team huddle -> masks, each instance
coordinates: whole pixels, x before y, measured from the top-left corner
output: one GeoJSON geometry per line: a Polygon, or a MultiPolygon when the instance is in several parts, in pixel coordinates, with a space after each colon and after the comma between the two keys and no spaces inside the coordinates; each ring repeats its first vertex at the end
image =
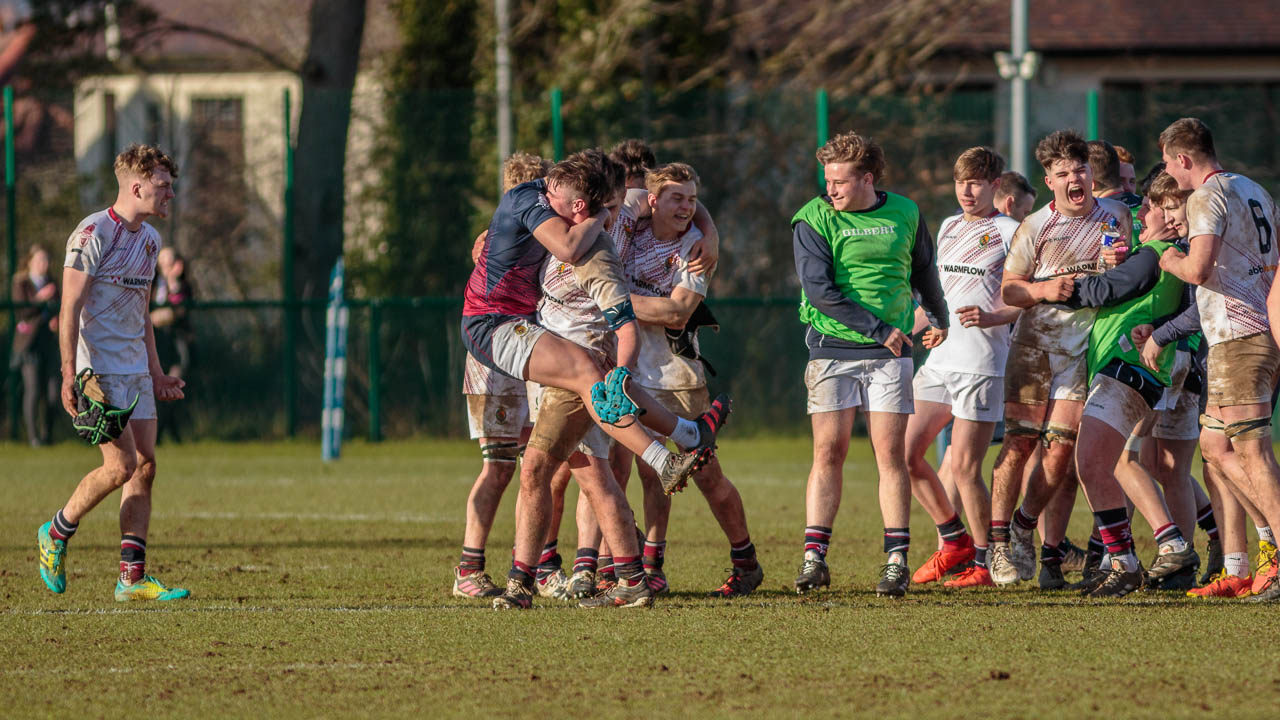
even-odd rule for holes
{"type": "MultiPolygon", "coordinates": [[[[1064,130],[1047,135],[1035,148],[1052,200],[1034,213],[1034,187],[988,146],[965,149],[953,166],[958,212],[938,223],[936,240],[913,200],[879,188],[886,161],[881,147],[855,132],[837,136],[818,150],[827,192],[798,209],[791,224],[808,360],[804,374],[814,447],[796,592],[809,593],[832,584],[828,558],[855,414],[863,410],[877,468],[885,555],[875,593],[900,598],[914,582],[960,589],[1036,580],[1040,588],[1119,598],[1143,587],[1267,603],[1280,597],[1274,527],[1280,527],[1280,470],[1273,451],[1271,425],[1280,371],[1280,286],[1276,286],[1278,210],[1263,187],[1220,166],[1210,129],[1188,117],[1166,127],[1156,142],[1163,159],[1139,183],[1128,151],[1064,130]],[[913,496],[936,523],[936,550],[913,570],[908,563],[913,496]],[[1086,549],[1065,537],[1080,488],[1095,520],[1086,549]],[[1134,510],[1152,527],[1157,553],[1144,569],[1129,526],[1134,510]],[[1004,433],[988,490],[982,463],[999,427],[1004,433]],[[1190,474],[1197,443],[1204,459],[1204,490],[1190,474]],[[1246,523],[1252,520],[1260,542],[1257,558],[1249,559],[1246,523]],[[946,449],[936,468],[925,457],[935,442],[946,449]],[[918,369],[911,358],[915,341],[930,352],[918,369]],[[1197,526],[1208,536],[1203,558],[1194,547],[1197,526]]],[[[644,142],[630,139],[612,149],[582,151],[556,164],[518,153],[504,165],[505,194],[474,248],[461,321],[470,430],[484,461],[468,499],[461,557],[453,571],[455,596],[491,599],[495,609],[529,609],[535,596],[576,601],[583,607],[645,607],[669,589],[663,568],[671,497],[694,481],[724,533],[733,570],[711,597],[746,597],[764,581],[741,497],[716,458],[716,440],[733,409],[729,396],[711,397],[697,332],[718,322],[704,301],[719,258],[719,233],[698,197],[699,175],[684,162],[660,164],[644,142]],[[511,569],[503,588],[486,573],[486,545],[499,503],[520,466],[511,569]],[[567,572],[557,547],[569,479],[578,482],[576,554],[567,572]],[[643,527],[624,493],[634,465],[643,487],[643,527]]],[[[83,436],[100,445],[104,459],[38,533],[40,575],[51,592],[65,592],[67,547],[85,514],[120,487],[121,562],[114,598],[121,601],[186,598],[146,572],[146,545],[155,472],[155,402],[182,399],[184,382],[161,369],[146,305],[162,240],[145,219],[166,214],[178,166],[155,147],[131,146],[115,160],[119,194],[111,208],[87,217],[68,239],[59,327],[63,405],[83,436]]]]}
{"type": "MultiPolygon", "coordinates": [[[[1069,131],[1052,132],[1035,149],[1053,199],[1033,214],[1036,191],[989,147],[970,147],[954,163],[957,213],[939,223],[936,242],[914,201],[877,188],[886,162],[880,146],[856,133],[841,134],[818,150],[828,191],[799,209],[791,224],[808,358],[805,374],[814,445],[797,593],[809,593],[832,583],[827,561],[855,412],[862,407],[878,469],[885,556],[876,594],[900,598],[914,581],[963,588],[1036,581],[1045,590],[1073,589],[1093,597],[1121,597],[1144,587],[1207,597],[1280,598],[1273,524],[1280,521],[1280,470],[1272,451],[1270,425],[1280,365],[1280,291],[1275,292],[1277,208],[1265,189],[1219,166],[1210,131],[1201,121],[1185,117],[1157,138],[1163,160],[1138,184],[1129,152],[1069,131]],[[913,496],[935,521],[937,549],[913,571],[908,564],[910,503],[913,496]],[[1080,488],[1095,519],[1087,550],[1064,534],[1080,488]],[[1136,509],[1153,529],[1157,553],[1145,569],[1136,554],[1129,521],[1136,509]],[[982,475],[982,462],[1000,424],[1004,432],[989,491],[982,475]],[[1206,494],[1189,472],[1197,442],[1203,451],[1206,494]],[[926,451],[949,428],[938,468],[926,462],[926,451]],[[1253,520],[1261,549],[1250,562],[1245,522],[1253,520]],[[913,337],[931,352],[918,370],[912,360],[913,337]],[[1192,545],[1197,525],[1208,535],[1204,560],[1192,545]],[[1033,536],[1040,533],[1039,576],[1033,536]]],[[[508,189],[487,231],[477,238],[463,321],[472,438],[480,441],[485,463],[469,498],[464,548],[454,575],[454,595],[493,598],[494,608],[528,608],[534,596],[578,600],[583,607],[646,606],[668,589],[662,567],[671,495],[693,477],[725,533],[734,568],[714,597],[750,595],[763,581],[739,494],[715,461],[715,437],[732,409],[726,395],[710,400],[696,332],[717,322],[703,301],[719,255],[716,225],[697,199],[698,175],[685,163],[659,164],[643,142],[629,139],[608,153],[587,150],[553,166],[525,154],[506,165],[508,189]],[[485,572],[484,547],[499,499],[522,455],[513,564],[504,592],[485,572]],[[579,481],[578,549],[570,572],[564,571],[557,540],[569,477],[579,481]],[[644,488],[644,530],[639,528],[623,494],[634,460],[644,488]]]]}

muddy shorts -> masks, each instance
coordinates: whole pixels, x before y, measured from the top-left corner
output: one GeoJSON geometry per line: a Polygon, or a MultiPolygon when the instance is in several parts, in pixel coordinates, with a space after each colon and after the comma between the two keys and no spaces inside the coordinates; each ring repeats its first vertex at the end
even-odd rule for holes
{"type": "Polygon", "coordinates": [[[138,374],[110,374],[96,375],[105,396],[105,402],[118,408],[128,408],[137,398],[137,403],[130,416],[130,420],[153,420],[157,419],[153,382],[148,372],[138,374]]]}
{"type": "Polygon", "coordinates": [[[480,363],[516,379],[524,379],[529,359],[538,340],[547,331],[528,317],[498,314],[488,314],[476,316],[462,316],[462,338],[465,349],[480,363]]]}
{"type": "Polygon", "coordinates": [[[1163,394],[1163,386],[1145,371],[1118,360],[1114,360],[1096,374],[1091,385],[1083,413],[1084,416],[1098,419],[1128,438],[1159,402],[1163,394]]]}
{"type": "Polygon", "coordinates": [[[466,395],[470,439],[489,438],[518,438],[529,419],[529,407],[525,395],[466,395]]]}
{"type": "Polygon", "coordinates": [[[1268,403],[1271,399],[1280,371],[1280,351],[1269,333],[1260,333],[1215,344],[1209,348],[1207,362],[1208,375],[1207,384],[1207,405],[1220,407],[1268,403]]]}
{"type": "Polygon", "coordinates": [[[608,460],[613,441],[594,421],[579,396],[568,390],[529,383],[528,395],[534,423],[528,443],[529,447],[536,448],[561,461],[567,461],[576,450],[592,457],[608,460]]]}
{"type": "Polygon", "coordinates": [[[1035,406],[1045,405],[1052,399],[1057,400],[1084,401],[1089,391],[1086,357],[1074,357],[1046,351],[1020,343],[1012,343],[1007,361],[1005,380],[1005,401],[1035,406]]]}
{"type": "Polygon", "coordinates": [[[811,359],[806,366],[805,381],[808,392],[807,410],[809,414],[838,411],[862,406],[866,411],[908,414],[914,413],[914,396],[912,386],[913,365],[910,358],[883,358],[851,361],[828,359],[811,359]]]}
{"type": "Polygon", "coordinates": [[[1150,435],[1159,439],[1182,441],[1199,439],[1200,394],[1198,386],[1194,388],[1188,380],[1192,373],[1192,361],[1190,353],[1185,351],[1177,351],[1171,375],[1171,386],[1165,389],[1163,397],[1153,411],[1155,416],[1150,435]]]}

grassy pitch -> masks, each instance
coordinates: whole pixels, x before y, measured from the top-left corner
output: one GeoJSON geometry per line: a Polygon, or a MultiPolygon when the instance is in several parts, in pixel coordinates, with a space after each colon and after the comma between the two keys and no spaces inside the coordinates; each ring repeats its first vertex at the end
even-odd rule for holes
{"type": "MultiPolygon", "coordinates": [[[[1158,717],[1270,714],[1280,701],[1280,657],[1272,648],[1280,629],[1280,608],[1144,593],[1116,602],[1093,602],[1027,588],[957,593],[915,586],[902,601],[876,599],[872,591],[882,557],[875,469],[865,440],[855,440],[830,556],[835,590],[799,599],[790,585],[799,564],[809,440],[759,438],[724,442],[721,461],[743,496],[767,580],[756,596],[731,603],[702,597],[726,576],[728,546],[695,488],[675,498],[666,569],[674,592],[649,611],[587,611],[543,600],[532,613],[494,613],[487,604],[452,598],[450,573],[461,543],[464,501],[479,464],[474,443],[422,442],[348,446],[344,460],[326,467],[312,444],[162,446],[148,569],[169,584],[191,588],[192,599],[178,603],[117,605],[112,598],[119,540],[112,497],[84,521],[68,555],[68,591],[59,597],[46,592],[36,570],[35,534],[98,457],[96,450],[71,444],[43,450],[0,446],[6,497],[0,548],[0,714],[15,717],[108,717],[141,710],[151,716],[388,716],[426,710],[442,718],[480,714],[612,717],[849,716],[1158,717]]],[[[488,548],[491,573],[504,575],[512,529],[513,489],[507,494],[488,548]]],[[[933,550],[933,527],[919,509],[913,517],[913,567],[933,550]]],[[[567,559],[574,549],[572,485],[560,545],[567,559]]],[[[1069,534],[1083,541],[1089,519],[1081,502],[1069,534]]],[[[1137,522],[1143,558],[1153,553],[1148,529],[1137,522]]]]}

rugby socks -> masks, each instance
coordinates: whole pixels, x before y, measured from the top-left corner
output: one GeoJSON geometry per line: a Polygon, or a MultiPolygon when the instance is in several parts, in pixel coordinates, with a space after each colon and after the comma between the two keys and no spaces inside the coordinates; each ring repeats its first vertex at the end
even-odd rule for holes
{"type": "Polygon", "coordinates": [[[939,535],[945,547],[953,549],[959,548],[967,546],[968,534],[964,526],[957,513],[944,523],[936,526],[939,535]]]}
{"type": "Polygon", "coordinates": [[[485,548],[472,548],[463,546],[459,564],[459,575],[464,577],[473,573],[483,572],[486,564],[485,553],[485,548]]]}
{"type": "Polygon", "coordinates": [[[1237,552],[1224,554],[1224,568],[1229,575],[1244,578],[1251,576],[1248,553],[1243,552],[1237,552]]]}
{"type": "Polygon", "coordinates": [[[905,565],[910,543],[910,533],[909,528],[884,528],[884,551],[888,556],[888,562],[901,564],[905,565]]]}
{"type": "Polygon", "coordinates": [[[59,539],[68,542],[78,529],[78,523],[72,523],[67,520],[61,508],[53,517],[49,532],[51,537],[55,539],[59,539]]]}
{"type": "Polygon", "coordinates": [[[526,587],[532,587],[536,573],[536,567],[514,559],[513,558],[512,567],[508,574],[509,579],[516,580],[526,587]]]}
{"type": "Polygon", "coordinates": [[[978,567],[987,568],[987,558],[988,546],[983,546],[975,545],[975,553],[974,564],[978,567]]]}
{"type": "Polygon", "coordinates": [[[640,556],[614,556],[613,561],[613,566],[615,574],[620,580],[637,581],[643,581],[644,577],[642,562],[640,556]]]}
{"type": "Polygon", "coordinates": [[[1264,541],[1276,546],[1276,538],[1272,530],[1269,526],[1255,526],[1256,530],[1260,541],[1264,541]]]}
{"type": "Polygon", "coordinates": [[[598,577],[602,579],[607,579],[616,580],[617,577],[614,557],[606,555],[607,556],[600,556],[597,573],[598,577]]]}
{"type": "Polygon", "coordinates": [[[577,548],[575,560],[573,566],[573,573],[584,571],[595,573],[598,561],[598,552],[595,548],[587,547],[577,548]]]}
{"type": "Polygon", "coordinates": [[[1125,507],[1119,507],[1094,513],[1096,523],[1100,532],[1108,557],[1122,562],[1127,570],[1136,570],[1138,566],[1133,543],[1128,516],[1125,507]]]}
{"type": "Polygon", "coordinates": [[[1154,537],[1157,545],[1161,553],[1172,552],[1180,552],[1186,549],[1187,545],[1184,537],[1176,525],[1172,523],[1168,523],[1155,530],[1154,537]]]}
{"type": "Polygon", "coordinates": [[[145,576],[145,563],[146,543],[144,538],[124,533],[121,540],[120,561],[120,581],[128,586],[140,581],[145,576]]]}
{"type": "Polygon", "coordinates": [[[748,535],[747,537],[740,541],[731,543],[730,555],[732,564],[735,569],[741,569],[745,571],[753,570],[759,565],[756,556],[756,550],[748,535]]]}
{"type": "Polygon", "coordinates": [[[550,576],[562,567],[562,559],[558,552],[558,541],[553,541],[544,545],[537,568],[537,579],[542,580],[550,576]]]}
{"type": "Polygon", "coordinates": [[[1037,519],[1026,514],[1021,505],[1014,513],[1012,520],[1020,529],[1027,530],[1034,530],[1037,526],[1037,519]]]}
{"type": "Polygon", "coordinates": [[[662,443],[655,441],[641,454],[641,459],[653,469],[660,473],[665,466],[672,454],[662,443]]]}
{"type": "Polygon", "coordinates": [[[670,435],[670,439],[682,448],[692,448],[698,445],[700,441],[700,431],[696,423],[692,421],[677,417],[677,422],[676,427],[670,435]]]}
{"type": "Polygon", "coordinates": [[[991,543],[1006,543],[1010,542],[1010,522],[992,519],[988,538],[991,543]]]}
{"type": "Polygon", "coordinates": [[[805,529],[804,544],[804,552],[806,556],[811,552],[816,554],[819,559],[825,562],[825,558],[828,552],[830,540],[832,532],[832,528],[819,526],[807,526],[805,529]]]}
{"type": "Polygon", "coordinates": [[[658,542],[651,542],[646,540],[643,545],[643,565],[646,570],[652,569],[657,570],[661,569],[663,565],[665,557],[666,541],[658,542]]]}
{"type": "Polygon", "coordinates": [[[1060,547],[1055,545],[1042,544],[1040,557],[1042,565],[1051,566],[1061,566],[1064,558],[1064,554],[1060,547]]]}
{"type": "Polygon", "coordinates": [[[1210,540],[1217,540],[1219,537],[1219,533],[1215,515],[1211,503],[1197,511],[1197,524],[1207,535],[1210,540]]]}
{"type": "Polygon", "coordinates": [[[1095,555],[1099,557],[1104,556],[1106,549],[1100,538],[1093,535],[1091,535],[1087,545],[1087,554],[1095,555]]]}

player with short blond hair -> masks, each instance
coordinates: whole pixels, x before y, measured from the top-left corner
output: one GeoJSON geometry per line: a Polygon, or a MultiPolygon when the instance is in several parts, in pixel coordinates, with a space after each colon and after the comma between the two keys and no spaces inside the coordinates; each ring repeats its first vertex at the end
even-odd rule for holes
{"type": "Polygon", "coordinates": [[[78,374],[92,369],[104,394],[104,403],[121,408],[133,407],[132,415],[119,438],[100,445],[104,463],[83,478],[62,510],[38,529],[39,570],[47,588],[56,593],[64,593],[67,545],[82,518],[117,488],[121,488],[120,522],[121,558],[114,596],[117,601],[183,599],[190,595],[186,589],[168,587],[146,572],[146,548],[156,472],[155,444],[157,431],[155,402],[183,399],[184,380],[166,375],[159,361],[148,308],[157,257],[162,245],[160,235],[147,221],[148,217],[167,217],[178,168],[175,162],[155,146],[134,144],[119,154],[113,164],[119,191],[111,207],[86,217],[69,237],[64,265],[62,304],[59,319],[63,406],[71,417],[77,416],[75,389],[78,374]]]}

